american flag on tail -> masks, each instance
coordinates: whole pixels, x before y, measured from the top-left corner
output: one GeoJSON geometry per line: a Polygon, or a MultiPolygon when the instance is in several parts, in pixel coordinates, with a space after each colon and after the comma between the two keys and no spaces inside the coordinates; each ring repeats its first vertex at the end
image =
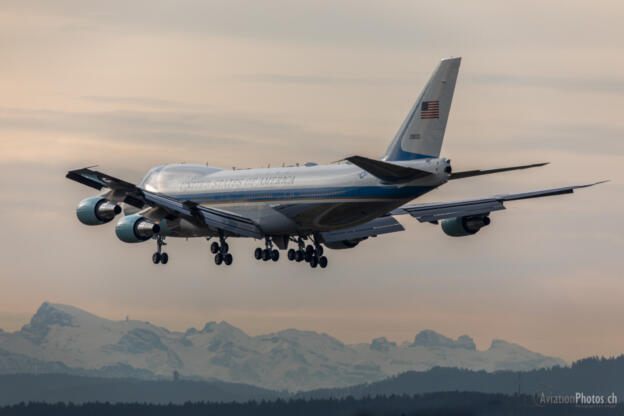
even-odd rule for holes
{"type": "Polygon", "coordinates": [[[426,101],[422,102],[421,107],[421,119],[439,119],[439,101],[426,101]]]}

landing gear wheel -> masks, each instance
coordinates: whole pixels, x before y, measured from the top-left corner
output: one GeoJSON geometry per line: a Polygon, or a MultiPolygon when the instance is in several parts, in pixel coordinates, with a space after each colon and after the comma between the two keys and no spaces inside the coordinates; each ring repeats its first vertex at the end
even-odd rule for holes
{"type": "Polygon", "coordinates": [[[279,259],[279,251],[275,249],[271,251],[271,259],[275,262],[277,262],[279,259]]]}
{"type": "Polygon", "coordinates": [[[211,253],[215,254],[219,252],[219,248],[220,248],[218,243],[217,242],[213,242],[210,247],[210,249],[211,253]]]}
{"type": "Polygon", "coordinates": [[[156,264],[160,263],[161,259],[161,257],[160,253],[156,252],[155,252],[152,257],[152,260],[154,264],[156,264]]]}
{"type": "Polygon", "coordinates": [[[167,264],[168,262],[168,254],[165,252],[160,255],[160,260],[163,265],[167,264]]]}
{"type": "Polygon", "coordinates": [[[311,260],[314,256],[314,254],[313,253],[306,250],[305,255],[304,253],[304,258],[306,262],[311,262],[311,260]]]}
{"type": "Polygon", "coordinates": [[[263,250],[259,247],[255,249],[254,254],[255,259],[260,260],[263,258],[263,250]]]}
{"type": "Polygon", "coordinates": [[[233,258],[231,254],[227,253],[225,255],[223,260],[226,265],[231,265],[233,261],[233,258]]]}
{"type": "Polygon", "coordinates": [[[306,254],[312,255],[313,253],[314,255],[315,250],[313,246],[312,245],[308,245],[305,250],[306,254]]]}
{"type": "Polygon", "coordinates": [[[271,259],[271,251],[269,249],[265,249],[264,251],[263,249],[263,258],[262,256],[263,261],[267,261],[271,259]]]}
{"type": "Polygon", "coordinates": [[[221,249],[223,254],[227,254],[229,250],[229,246],[228,244],[224,242],[221,246],[221,249]]]}
{"type": "Polygon", "coordinates": [[[287,257],[289,261],[292,261],[296,259],[296,253],[294,249],[289,249],[288,252],[287,257]]]}
{"type": "Polygon", "coordinates": [[[300,262],[304,260],[304,254],[302,250],[300,250],[296,252],[296,259],[295,257],[296,262],[300,262]]]}
{"type": "Polygon", "coordinates": [[[322,256],[323,255],[323,251],[324,251],[322,246],[321,245],[317,245],[316,248],[316,252],[318,256],[322,256]]]}
{"type": "Polygon", "coordinates": [[[318,264],[318,258],[316,256],[312,256],[314,257],[311,257],[310,262],[309,260],[310,265],[312,268],[316,268],[318,264]]]}
{"type": "Polygon", "coordinates": [[[319,266],[322,268],[326,268],[328,264],[328,260],[327,257],[323,256],[321,256],[319,260],[319,266]]]}
{"type": "Polygon", "coordinates": [[[219,265],[222,264],[223,260],[223,255],[221,253],[217,253],[214,258],[215,264],[219,265]]]}

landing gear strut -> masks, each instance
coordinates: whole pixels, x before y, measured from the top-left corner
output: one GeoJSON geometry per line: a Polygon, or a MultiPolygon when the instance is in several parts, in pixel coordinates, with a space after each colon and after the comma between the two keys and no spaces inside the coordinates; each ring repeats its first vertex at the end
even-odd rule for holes
{"type": "Polygon", "coordinates": [[[159,264],[159,263],[163,264],[163,265],[168,263],[168,255],[166,252],[162,252],[162,246],[166,245],[168,244],[164,242],[165,237],[159,234],[156,238],[157,244],[157,251],[153,254],[152,259],[153,263],[155,264],[159,264]]]}
{"type": "Polygon", "coordinates": [[[229,245],[225,242],[225,238],[222,232],[219,235],[219,242],[212,242],[210,247],[211,253],[215,254],[214,258],[215,264],[220,265],[223,263],[228,266],[232,264],[233,260],[233,256],[229,252],[229,245]]]}
{"type": "Polygon", "coordinates": [[[301,235],[299,236],[296,241],[298,248],[297,250],[291,248],[288,252],[288,260],[293,261],[300,262],[304,260],[313,268],[319,266],[323,268],[327,267],[328,262],[327,258],[323,254],[324,249],[315,235],[313,239],[313,244],[309,244],[306,246],[301,235]]]}
{"type": "Polygon", "coordinates": [[[255,259],[260,260],[267,261],[271,260],[275,262],[279,261],[279,251],[273,248],[273,244],[271,239],[268,235],[265,238],[265,250],[259,247],[254,250],[254,255],[255,259]]]}

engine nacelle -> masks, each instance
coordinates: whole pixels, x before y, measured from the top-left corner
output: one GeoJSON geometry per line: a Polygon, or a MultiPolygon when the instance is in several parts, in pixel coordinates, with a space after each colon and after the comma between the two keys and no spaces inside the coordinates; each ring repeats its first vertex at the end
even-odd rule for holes
{"type": "Polygon", "coordinates": [[[445,234],[450,236],[457,237],[472,235],[478,232],[482,228],[490,224],[491,222],[490,218],[485,215],[478,215],[474,216],[459,217],[442,220],[441,226],[445,234]]]}
{"type": "Polygon", "coordinates": [[[121,207],[115,203],[101,197],[90,197],[81,201],[78,206],[76,212],[79,221],[86,225],[98,225],[110,222],[115,216],[121,212],[121,207]]]}
{"type": "Polygon", "coordinates": [[[358,240],[352,239],[354,240],[349,240],[337,241],[329,243],[325,243],[325,246],[331,249],[345,249],[352,248],[358,245],[361,240],[357,239],[358,240]]]}
{"type": "Polygon", "coordinates": [[[120,219],[115,228],[116,234],[119,239],[127,243],[135,243],[145,241],[160,232],[160,226],[154,223],[148,219],[139,215],[129,215],[120,219]]]}

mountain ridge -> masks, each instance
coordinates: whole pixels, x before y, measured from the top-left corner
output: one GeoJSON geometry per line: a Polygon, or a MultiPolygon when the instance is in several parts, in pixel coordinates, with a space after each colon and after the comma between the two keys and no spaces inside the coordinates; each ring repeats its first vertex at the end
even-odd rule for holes
{"type": "MultiPolygon", "coordinates": [[[[68,368],[95,372],[99,369],[121,369],[123,373],[140,377],[170,377],[174,372],[193,379],[213,379],[292,391],[346,386],[376,381],[407,371],[426,370],[439,365],[489,371],[504,370],[523,370],[566,365],[563,360],[530,351],[518,345],[494,338],[488,350],[478,350],[472,338],[465,334],[454,340],[432,330],[423,330],[414,337],[414,341],[398,344],[383,337],[373,339],[370,343],[346,344],[328,334],[291,328],[271,333],[252,336],[226,322],[208,321],[201,330],[190,328],[185,331],[172,331],[145,321],[131,320],[113,321],[72,306],[44,302],[33,316],[30,322],[15,332],[0,332],[0,350],[4,351],[4,359],[0,359],[0,375],[19,370],[17,363],[37,359],[35,367],[57,362],[68,368]]],[[[32,363],[25,368],[34,368],[32,363]]]]}

